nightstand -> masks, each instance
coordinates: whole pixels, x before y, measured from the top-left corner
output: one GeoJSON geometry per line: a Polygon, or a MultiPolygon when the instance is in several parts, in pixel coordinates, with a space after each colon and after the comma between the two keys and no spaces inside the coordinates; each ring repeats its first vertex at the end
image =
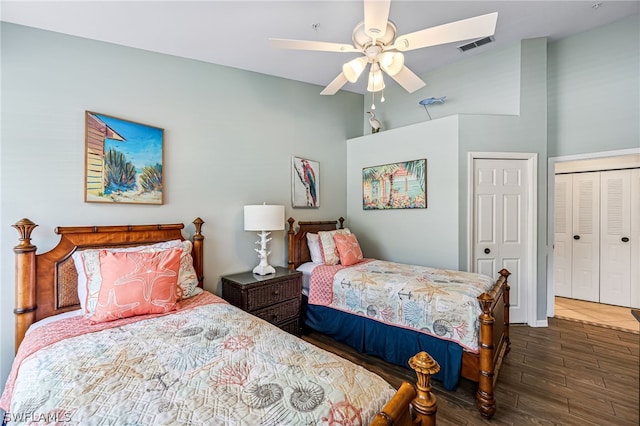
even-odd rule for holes
{"type": "Polygon", "coordinates": [[[276,273],[262,276],[247,272],[240,273],[221,277],[222,285],[222,297],[230,303],[251,314],[259,317],[294,335],[300,335],[301,327],[300,315],[302,288],[302,273],[298,271],[292,271],[282,267],[275,267],[276,273]]]}

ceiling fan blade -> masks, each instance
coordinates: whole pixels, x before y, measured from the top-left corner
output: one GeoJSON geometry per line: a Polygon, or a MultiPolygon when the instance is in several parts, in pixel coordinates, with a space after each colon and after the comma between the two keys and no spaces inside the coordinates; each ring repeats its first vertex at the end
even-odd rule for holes
{"type": "Polygon", "coordinates": [[[391,77],[407,91],[407,92],[412,93],[421,88],[427,84],[422,80],[405,65],[399,72],[391,77]]]}
{"type": "Polygon", "coordinates": [[[364,0],[364,30],[366,35],[374,39],[382,38],[385,34],[386,30],[390,7],[390,0],[364,0]]]}
{"type": "Polygon", "coordinates": [[[436,26],[397,37],[394,43],[390,48],[405,51],[443,44],[469,39],[486,37],[494,34],[497,20],[498,12],[492,13],[436,26]]]}
{"type": "Polygon", "coordinates": [[[345,85],[348,81],[343,72],[341,72],[333,81],[326,86],[320,94],[323,95],[333,95],[345,85]]]}
{"type": "Polygon", "coordinates": [[[316,41],[269,38],[269,40],[271,47],[282,49],[303,50],[315,51],[338,52],[361,52],[353,46],[348,44],[337,43],[316,41]]]}

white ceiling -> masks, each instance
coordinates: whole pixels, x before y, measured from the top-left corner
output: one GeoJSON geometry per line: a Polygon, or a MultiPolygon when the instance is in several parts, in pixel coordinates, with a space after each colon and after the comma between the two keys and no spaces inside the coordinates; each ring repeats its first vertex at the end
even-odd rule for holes
{"type": "MultiPolygon", "coordinates": [[[[353,29],[363,18],[362,0],[216,1],[59,1],[1,0],[0,19],[7,22],[223,65],[325,86],[340,73],[342,64],[359,54],[281,50],[270,48],[268,37],[350,43],[353,29]]],[[[405,52],[405,65],[428,82],[428,71],[491,49],[503,49],[523,39],[545,37],[553,41],[639,13],[640,1],[578,1],[465,1],[391,0],[390,18],[395,24],[399,35],[458,20],[493,12],[499,13],[494,42],[464,53],[457,49],[460,42],[405,52]]],[[[347,83],[342,89],[360,93],[365,90],[362,76],[357,84],[347,83]]]]}

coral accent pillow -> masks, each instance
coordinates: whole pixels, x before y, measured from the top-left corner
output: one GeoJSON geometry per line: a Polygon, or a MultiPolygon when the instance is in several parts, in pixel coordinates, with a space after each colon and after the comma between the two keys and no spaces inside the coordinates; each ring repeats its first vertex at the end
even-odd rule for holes
{"type": "MultiPolygon", "coordinates": [[[[78,277],[78,296],[80,301],[81,309],[89,316],[93,314],[102,281],[99,255],[101,249],[85,249],[74,252],[72,256],[78,277]]],[[[172,240],[151,245],[136,246],[123,248],[102,249],[111,252],[158,252],[164,250],[181,247],[180,268],[178,279],[179,290],[181,299],[186,299],[201,293],[202,289],[198,287],[198,280],[193,264],[193,259],[191,255],[192,247],[191,241],[185,240],[172,240]]]]}
{"type": "Polygon", "coordinates": [[[363,260],[363,254],[355,235],[351,234],[345,235],[337,234],[333,236],[339,255],[340,263],[345,266],[355,265],[363,260]]]}
{"type": "Polygon", "coordinates": [[[341,234],[346,235],[352,232],[347,228],[328,231],[319,231],[318,234],[322,251],[322,255],[324,263],[328,265],[334,265],[339,264],[340,260],[333,237],[337,234],[341,234]]]}
{"type": "Polygon", "coordinates": [[[157,252],[113,252],[102,249],[99,254],[102,280],[94,313],[88,319],[94,322],[105,322],[138,315],[158,313],[164,313],[174,310],[179,297],[178,290],[178,276],[180,265],[181,247],[157,252]]]}

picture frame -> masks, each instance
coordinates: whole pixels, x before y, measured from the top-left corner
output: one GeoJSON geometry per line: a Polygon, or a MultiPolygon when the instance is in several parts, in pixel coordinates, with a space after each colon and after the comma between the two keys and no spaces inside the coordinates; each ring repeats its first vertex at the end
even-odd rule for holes
{"type": "Polygon", "coordinates": [[[427,159],[419,159],[410,161],[393,163],[363,168],[362,177],[363,187],[363,210],[413,209],[426,208],[427,204],[426,178],[427,172],[427,159]]]}
{"type": "Polygon", "coordinates": [[[320,207],[320,176],[319,163],[316,161],[294,156],[292,158],[292,207],[297,208],[316,208],[320,207]]]}
{"type": "Polygon", "coordinates": [[[85,111],[85,168],[84,201],[91,203],[130,204],[149,204],[162,205],[164,200],[163,191],[164,178],[163,173],[164,129],[90,111],[85,111]]]}

